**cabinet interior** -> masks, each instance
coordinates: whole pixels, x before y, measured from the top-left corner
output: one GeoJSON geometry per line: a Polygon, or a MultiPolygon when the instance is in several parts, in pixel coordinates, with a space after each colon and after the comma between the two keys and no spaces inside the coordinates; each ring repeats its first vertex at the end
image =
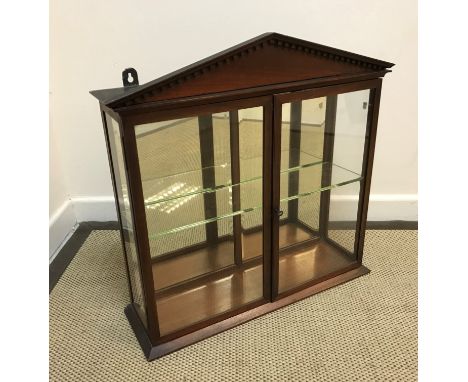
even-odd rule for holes
{"type": "MultiPolygon", "coordinates": [[[[140,125],[135,128],[151,256],[155,298],[161,336],[165,335],[265,298],[263,272],[264,259],[263,196],[264,162],[271,163],[271,154],[263,151],[265,134],[272,127],[264,125],[262,106],[237,110],[181,118],[140,125]]],[[[358,216],[351,216],[349,228],[335,227],[329,234],[328,221],[321,223],[328,227],[320,228],[320,221],[327,218],[320,206],[323,193],[338,188],[352,189],[363,179],[359,169],[345,167],[333,162],[333,153],[325,146],[330,137],[339,141],[342,135],[327,132],[327,124],[336,130],[337,96],[333,96],[282,104],[281,139],[278,177],[280,186],[278,244],[279,253],[278,276],[278,292],[282,293],[314,280],[355,265],[353,224],[358,216]]],[[[358,94],[353,97],[345,96],[347,103],[342,112],[349,113],[349,101],[355,106],[362,97],[358,94]]],[[[365,132],[367,113],[365,109],[360,117],[365,132]]],[[[361,147],[361,166],[363,152],[361,147]]]]}

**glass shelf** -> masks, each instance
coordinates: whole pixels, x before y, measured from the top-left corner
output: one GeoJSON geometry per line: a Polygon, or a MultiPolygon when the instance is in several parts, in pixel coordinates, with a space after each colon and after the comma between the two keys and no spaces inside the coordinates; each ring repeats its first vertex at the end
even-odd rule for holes
{"type": "Polygon", "coordinates": [[[321,166],[304,166],[294,169],[294,171],[298,171],[301,182],[306,183],[301,185],[302,190],[307,189],[294,195],[287,195],[287,187],[281,187],[280,202],[292,200],[339,187],[363,180],[362,176],[341,166],[332,163],[324,162],[320,162],[321,166]],[[329,185],[321,185],[322,174],[325,172],[331,172],[331,181],[329,185]]]}
{"type": "MultiPolygon", "coordinates": [[[[199,194],[215,192],[226,188],[233,187],[262,179],[262,175],[253,174],[249,169],[256,169],[261,168],[262,157],[252,157],[254,158],[241,159],[241,177],[244,172],[248,174],[238,183],[232,185],[231,178],[231,163],[225,163],[221,165],[178,173],[167,176],[144,181],[145,199],[145,207],[150,206],[181,198],[185,198],[191,196],[199,194]],[[220,179],[220,184],[210,188],[202,188],[202,172],[207,170],[214,170],[216,179],[220,179]]],[[[322,164],[322,159],[304,151],[300,151],[301,160],[305,164],[292,168],[282,168],[281,173],[286,173],[300,170],[301,169],[322,164]]],[[[282,162],[286,162],[288,156],[289,150],[281,154],[282,162]]]]}
{"type": "MultiPolygon", "coordinates": [[[[234,185],[228,184],[218,186],[212,189],[200,190],[195,190],[176,195],[178,190],[174,191],[175,196],[167,195],[146,204],[147,214],[153,216],[155,222],[159,223],[154,229],[150,230],[150,239],[155,239],[160,237],[229,218],[262,209],[262,177],[255,177],[234,185]],[[203,200],[203,194],[215,192],[217,201],[217,216],[212,218],[204,219],[203,200]],[[242,194],[242,204],[239,210],[233,211],[232,200],[232,194],[235,189],[242,194]],[[154,233],[155,228],[158,232],[154,233]]],[[[294,195],[287,195],[288,187],[281,187],[280,202],[285,202],[339,187],[362,180],[362,176],[341,166],[324,162],[320,159],[304,152],[309,159],[314,158],[316,160],[293,168],[281,170],[280,175],[281,184],[287,184],[289,173],[298,172],[301,180],[301,186],[299,192],[294,195]],[[331,184],[322,187],[322,174],[324,172],[331,172],[331,184]]]]}
{"type": "Polygon", "coordinates": [[[251,181],[226,187],[221,187],[212,191],[215,202],[211,202],[206,210],[206,192],[194,192],[171,198],[166,198],[146,206],[146,213],[150,238],[153,238],[206,224],[225,219],[248,212],[257,210],[261,210],[262,202],[262,178],[251,181]],[[241,196],[241,201],[240,205],[233,203],[233,194],[237,194],[241,196]]]}
{"type": "Polygon", "coordinates": [[[240,159],[241,173],[241,182],[232,185],[231,176],[231,163],[225,163],[215,166],[202,168],[174,174],[168,176],[143,180],[145,193],[145,206],[149,206],[169,201],[180,198],[183,198],[199,194],[214,192],[245,183],[256,181],[262,179],[261,168],[262,170],[262,156],[257,157],[240,159]],[[202,175],[203,171],[210,171],[214,172],[217,185],[211,188],[203,188],[202,175]]]}
{"type": "Polygon", "coordinates": [[[202,225],[218,221],[229,218],[246,213],[261,209],[263,207],[261,206],[252,207],[242,210],[237,211],[227,214],[218,216],[213,218],[207,219],[182,226],[177,227],[169,230],[157,233],[158,234],[149,235],[149,239],[153,239],[170,234],[175,233],[202,225]]]}

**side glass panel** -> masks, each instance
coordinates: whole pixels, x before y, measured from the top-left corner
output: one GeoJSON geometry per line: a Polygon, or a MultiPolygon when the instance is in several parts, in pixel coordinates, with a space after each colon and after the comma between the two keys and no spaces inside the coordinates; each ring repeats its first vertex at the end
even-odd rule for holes
{"type": "Polygon", "coordinates": [[[140,271],[140,267],[134,234],[132,213],[125,168],[125,163],[122,148],[122,142],[120,133],[119,124],[113,118],[106,114],[107,133],[112,157],[113,168],[121,220],[126,254],[126,259],[129,271],[131,288],[133,296],[133,301],[140,318],[147,328],[147,321],[144,296],[140,271]]]}
{"type": "MultiPolygon", "coordinates": [[[[362,171],[363,159],[363,153],[365,145],[367,120],[370,90],[364,90],[349,93],[339,94],[337,102],[333,156],[334,164],[360,175],[362,171]]],[[[335,188],[331,190],[329,213],[328,238],[350,252],[354,253],[355,237],[357,226],[358,201],[360,190],[360,182],[355,182],[342,187],[335,188]]]]}
{"type": "Polygon", "coordinates": [[[366,135],[367,119],[370,90],[364,90],[282,104],[280,184],[280,209],[283,213],[280,219],[279,234],[279,293],[283,292],[352,265],[357,259],[354,250],[359,196],[362,177],[362,168],[366,135]]]}
{"type": "Polygon", "coordinates": [[[156,301],[161,335],[165,335],[263,298],[263,224],[262,220],[263,180],[263,106],[245,109],[164,121],[135,126],[139,162],[146,209],[146,215],[154,277],[156,301]]]}

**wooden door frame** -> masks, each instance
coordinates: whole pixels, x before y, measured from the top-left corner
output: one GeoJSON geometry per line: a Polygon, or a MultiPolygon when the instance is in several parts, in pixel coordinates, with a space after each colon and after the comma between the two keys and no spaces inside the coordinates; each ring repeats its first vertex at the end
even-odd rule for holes
{"type": "MultiPolygon", "coordinates": [[[[330,275],[326,278],[335,277],[340,274],[345,273],[362,265],[362,257],[365,235],[365,230],[370,189],[372,168],[375,144],[378,114],[382,79],[377,79],[301,90],[293,92],[273,94],[273,154],[272,163],[273,167],[272,174],[272,231],[271,254],[271,293],[272,302],[324,281],[319,279],[309,281],[289,290],[279,293],[278,289],[279,283],[279,237],[280,181],[281,149],[281,137],[282,105],[289,102],[293,102],[369,89],[370,93],[370,105],[366,129],[366,136],[363,155],[363,165],[361,186],[359,196],[355,240],[356,263],[330,275]]],[[[324,208],[328,208],[328,203],[325,204],[324,208]]]]}
{"type": "Polygon", "coordinates": [[[135,227],[138,234],[138,249],[142,271],[144,292],[149,295],[147,304],[155,308],[148,311],[148,323],[152,329],[148,331],[150,341],[154,345],[161,344],[189,334],[257,307],[270,302],[271,298],[271,178],[272,168],[271,164],[272,150],[272,121],[273,97],[269,96],[253,97],[221,102],[211,102],[188,107],[179,107],[174,104],[173,108],[142,113],[136,109],[135,113],[119,115],[122,126],[124,146],[127,164],[127,176],[134,206],[133,207],[133,215],[135,227]],[[146,217],[136,141],[135,126],[143,124],[187,117],[196,117],[203,114],[213,114],[219,112],[228,112],[251,107],[263,107],[263,207],[262,211],[263,223],[263,299],[247,304],[232,311],[226,312],[165,335],[160,335],[156,303],[154,295],[154,281],[151,264],[151,258],[146,217]]]}

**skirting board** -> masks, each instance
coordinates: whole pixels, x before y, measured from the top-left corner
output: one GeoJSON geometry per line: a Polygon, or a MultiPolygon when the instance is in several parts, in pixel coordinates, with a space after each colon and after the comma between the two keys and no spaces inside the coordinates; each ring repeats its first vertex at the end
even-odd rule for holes
{"type": "Polygon", "coordinates": [[[56,211],[51,217],[49,221],[49,264],[54,258],[73,233],[77,226],[77,221],[71,200],[66,200],[56,211]]]}
{"type": "Polygon", "coordinates": [[[78,222],[96,221],[100,222],[113,221],[117,221],[117,216],[114,198],[113,196],[104,196],[100,197],[73,197],[72,200],[76,216],[78,222]]]}
{"type": "Polygon", "coordinates": [[[49,264],[53,261],[57,254],[65,244],[73,233],[77,228],[79,223],[91,221],[102,222],[117,221],[117,215],[113,196],[108,197],[78,197],[67,200],[62,204],[50,218],[49,223],[49,264]]]}
{"type": "Polygon", "coordinates": [[[76,254],[93,230],[97,230],[101,229],[108,230],[119,230],[118,222],[81,222],[69,237],[65,244],[61,248],[53,260],[49,265],[49,293],[50,293],[61,277],[76,254]]]}
{"type": "MultiPolygon", "coordinates": [[[[418,221],[418,194],[370,194],[367,218],[368,221],[418,221]]],[[[356,215],[357,209],[358,195],[331,195],[331,202],[333,207],[330,211],[330,219],[340,221],[353,220],[356,215]]]]}

